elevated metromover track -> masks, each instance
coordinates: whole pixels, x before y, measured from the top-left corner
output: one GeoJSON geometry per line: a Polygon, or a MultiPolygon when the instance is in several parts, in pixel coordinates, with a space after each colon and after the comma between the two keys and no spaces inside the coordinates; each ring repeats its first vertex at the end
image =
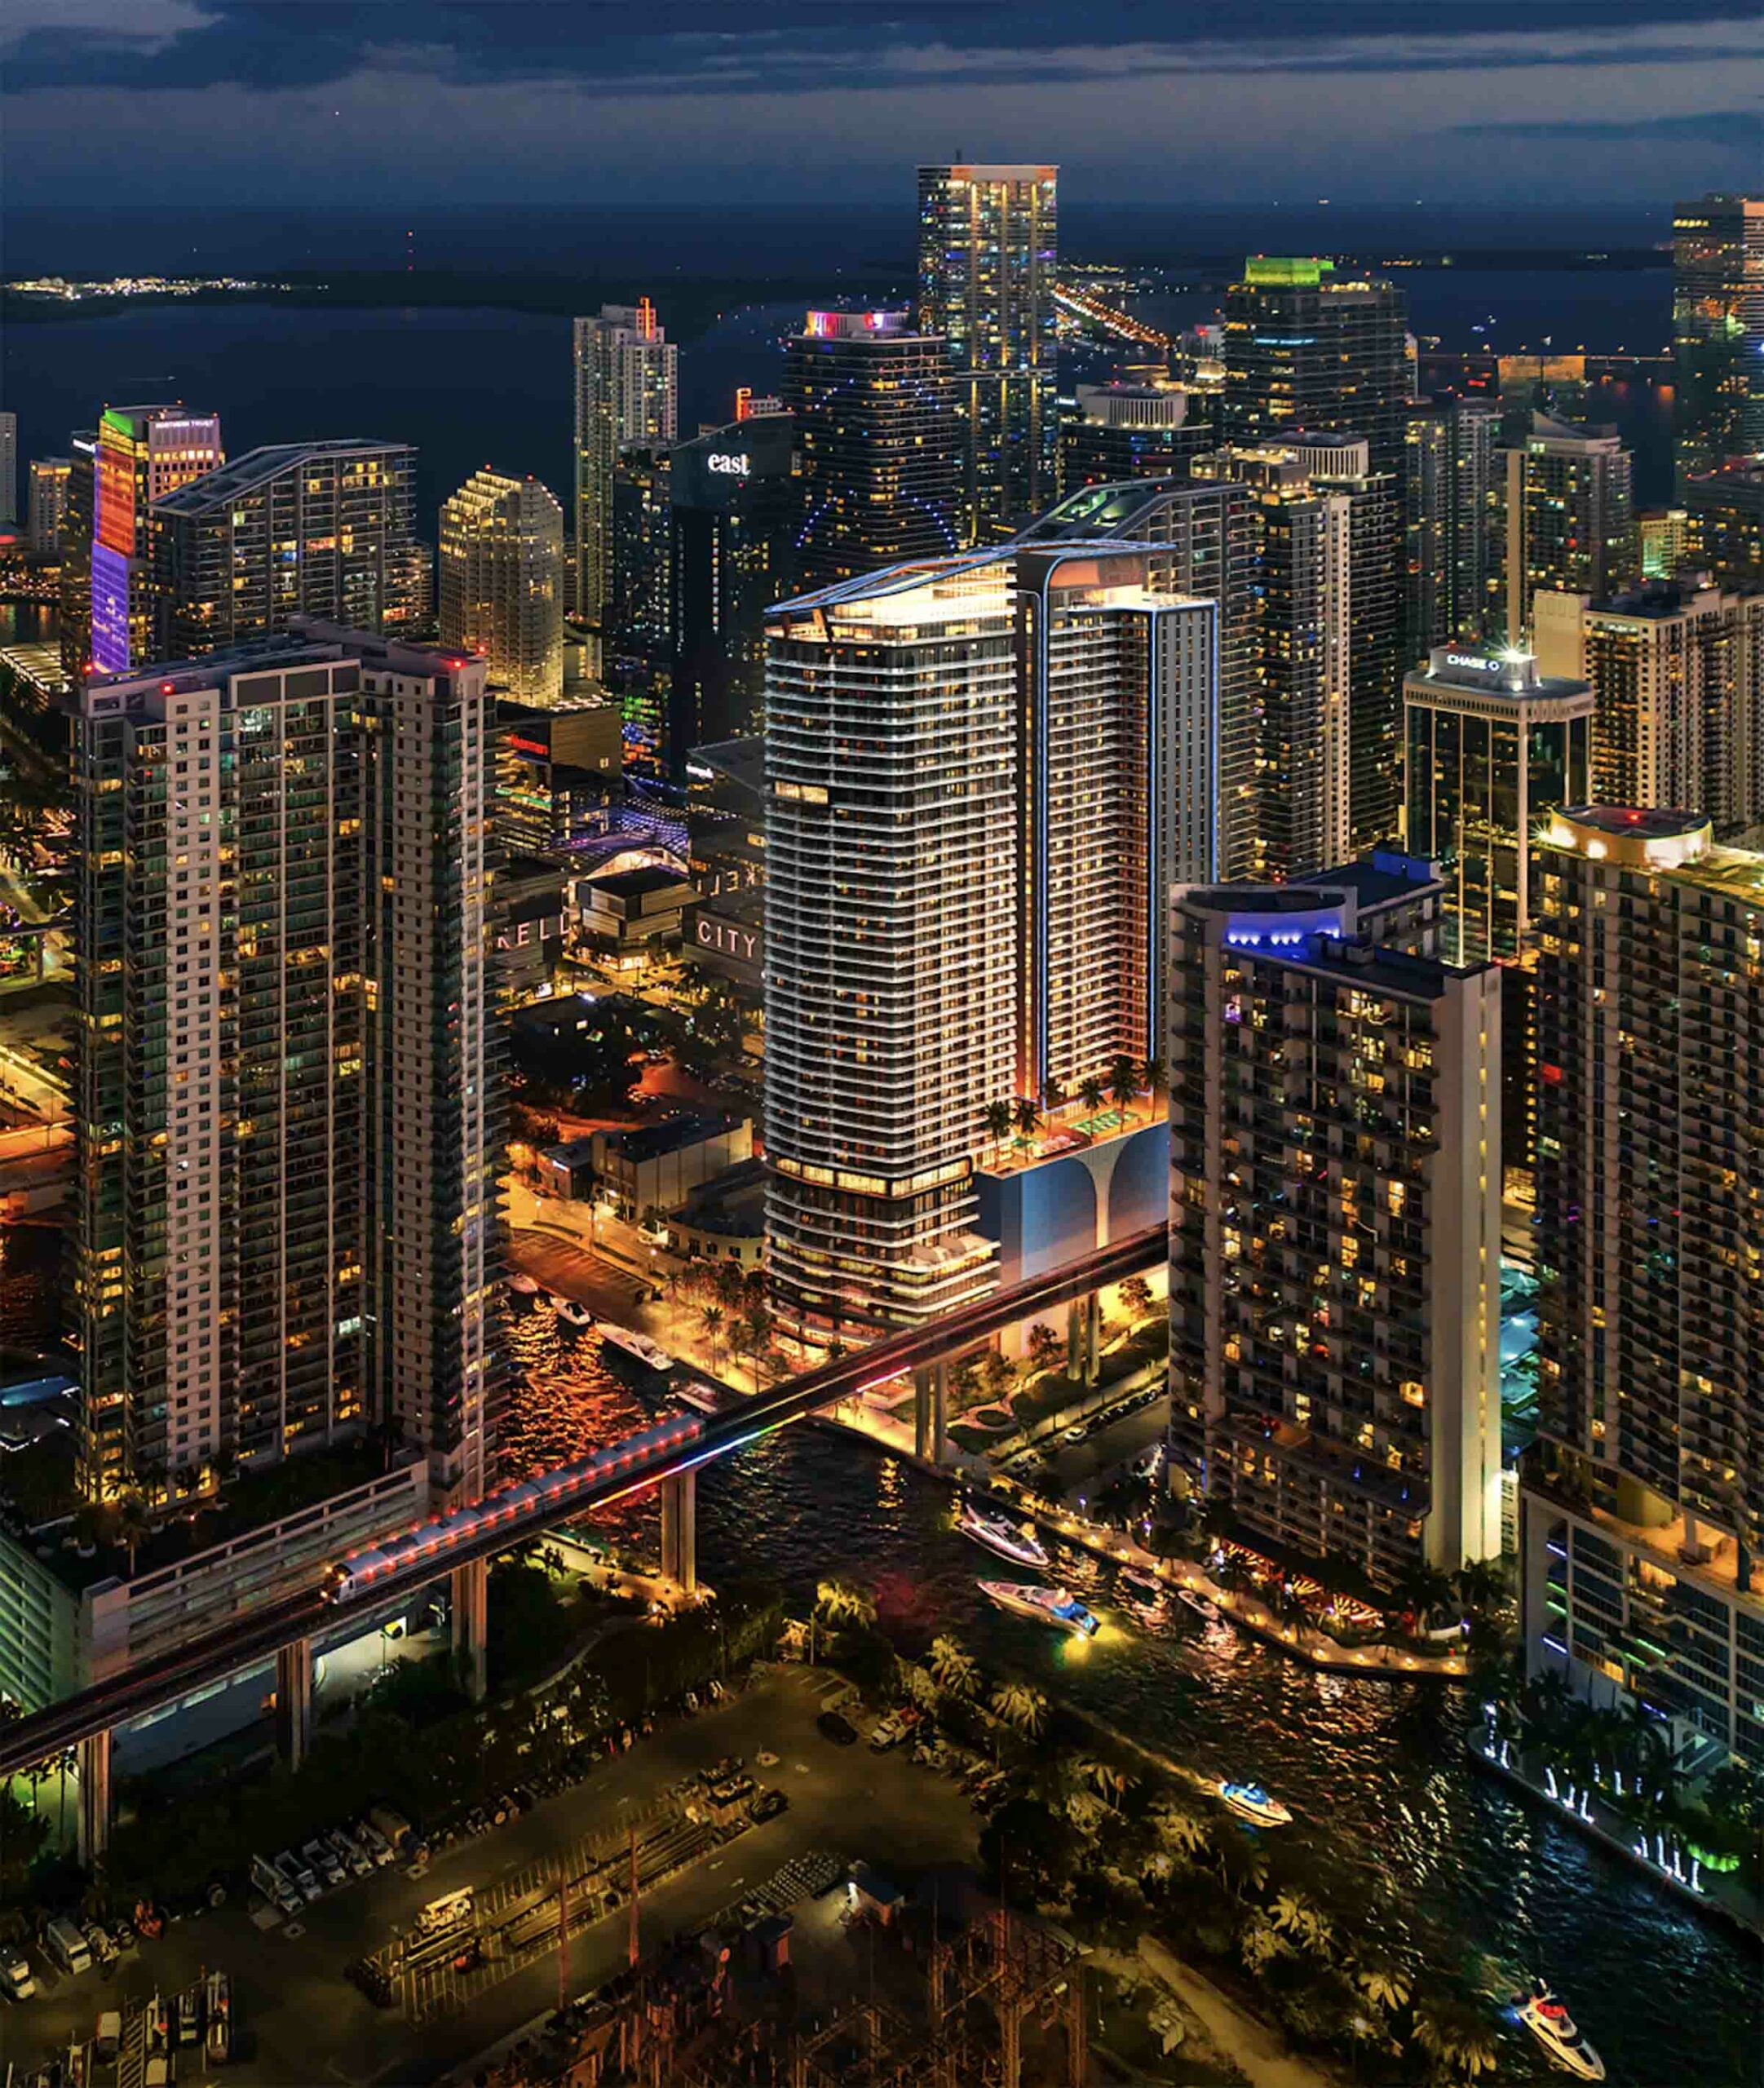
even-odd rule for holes
{"type": "MultiPolygon", "coordinates": [[[[853,1355],[817,1366],[728,1411],[710,1417],[692,1440],[555,1502],[540,1501],[422,1556],[380,1581],[359,1605],[364,1615],[448,1577],[451,1573],[502,1553],[565,1520],[672,1480],[767,1434],[917,1367],[937,1362],[1037,1312],[1050,1310],[1159,1264],[1167,1255],[1167,1226],[1160,1223],[917,1329],[903,1331],[853,1355]]],[[[312,1586],[190,1639],[184,1644],[0,1728],[0,1777],[176,1701],[347,1621],[357,1604],[332,1600],[320,1579],[312,1586]]]]}

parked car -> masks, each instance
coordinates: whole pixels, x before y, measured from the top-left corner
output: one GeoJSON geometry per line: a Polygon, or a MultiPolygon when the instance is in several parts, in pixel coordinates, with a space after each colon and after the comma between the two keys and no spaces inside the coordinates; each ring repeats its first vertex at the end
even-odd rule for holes
{"type": "Polygon", "coordinates": [[[1063,1440],[1068,1444],[1079,1444],[1085,1440],[1088,1431],[1086,1424],[1081,1422],[1070,1426],[1063,1431],[1063,1440]]]}
{"type": "Polygon", "coordinates": [[[103,1927],[95,1923],[86,1927],[85,1935],[94,1962],[102,1969],[107,1969],[116,1965],[119,1954],[116,1944],[103,1927]]]}
{"type": "Polygon", "coordinates": [[[859,1737],[856,1728],[842,1714],[835,1711],[825,1710],[816,1719],[817,1728],[825,1737],[838,1746],[848,1746],[855,1744],[859,1737]]]}
{"type": "Polygon", "coordinates": [[[789,1799],[783,1791],[775,1789],[764,1789],[756,1794],[751,1807],[751,1816],[755,1824],[762,1824],[780,1815],[788,1809],[789,1799]]]}
{"type": "Polygon", "coordinates": [[[29,1959],[22,1951],[7,1946],[0,1948],[0,1989],[12,2001],[22,2001],[32,1997],[38,1990],[29,1959]]]}
{"type": "Polygon", "coordinates": [[[119,2011],[113,2009],[102,2011],[98,2016],[94,2042],[95,2055],[100,2064],[111,2064],[116,2061],[121,2047],[123,2019],[119,2011]]]}

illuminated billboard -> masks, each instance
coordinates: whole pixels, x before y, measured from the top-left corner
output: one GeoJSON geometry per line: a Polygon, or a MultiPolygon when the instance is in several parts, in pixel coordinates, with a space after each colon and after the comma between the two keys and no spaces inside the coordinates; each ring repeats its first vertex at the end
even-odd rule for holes
{"type": "Polygon", "coordinates": [[[103,542],[93,542],[91,572],[91,644],[93,666],[103,672],[125,672],[131,665],[130,649],[130,560],[103,542]]]}

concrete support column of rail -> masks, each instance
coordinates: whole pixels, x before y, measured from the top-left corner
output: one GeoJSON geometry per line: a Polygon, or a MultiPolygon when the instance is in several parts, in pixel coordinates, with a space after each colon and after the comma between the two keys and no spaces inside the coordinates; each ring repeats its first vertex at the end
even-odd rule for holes
{"type": "Polygon", "coordinates": [[[948,1451],[948,1360],[941,1359],[915,1368],[913,1374],[914,1403],[914,1443],[916,1457],[941,1465],[946,1460],[948,1451]]]}
{"type": "Polygon", "coordinates": [[[80,1741],[77,1745],[78,1806],[77,1816],[77,1856],[81,1867],[88,1869],[107,1851],[111,1816],[112,1786],[112,1732],[107,1728],[80,1741]]]}
{"type": "Polygon", "coordinates": [[[488,1560],[476,1559],[454,1568],[450,1575],[451,1646],[468,1698],[480,1702],[487,1693],[487,1650],[488,1560]]]}
{"type": "Polygon", "coordinates": [[[696,1471],[687,1470],[661,1481],[661,1569],[664,1576],[674,1581],[687,1593],[696,1589],[696,1471]]]}
{"type": "Polygon", "coordinates": [[[1094,1385],[1099,1377],[1102,1303],[1100,1293],[1093,1291],[1085,1299],[1084,1304],[1083,1359],[1083,1378],[1085,1384],[1094,1385]]]}
{"type": "Polygon", "coordinates": [[[276,1660],[276,1723],[278,1749],[289,1770],[298,1769],[311,1750],[312,1729],[313,1655],[311,1639],[305,1638],[279,1649],[276,1660]]]}

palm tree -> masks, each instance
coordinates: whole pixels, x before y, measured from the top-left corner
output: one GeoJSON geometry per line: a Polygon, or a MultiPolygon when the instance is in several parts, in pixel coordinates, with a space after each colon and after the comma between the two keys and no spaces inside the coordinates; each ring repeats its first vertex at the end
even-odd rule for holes
{"type": "Polygon", "coordinates": [[[963,1701],[970,1700],[977,1694],[980,1679],[979,1664],[953,1636],[942,1634],[933,1640],[928,1652],[928,1663],[939,1688],[951,1696],[963,1701]]]}
{"type": "Polygon", "coordinates": [[[1159,1804],[1152,1817],[1159,1838],[1187,1860],[1197,1861],[1207,1853],[1211,1845],[1210,1832],[1205,1820],[1176,1801],[1167,1799],[1159,1804]]]}
{"type": "Polygon", "coordinates": [[[1041,1127],[1043,1121],[1041,1107],[1032,1097],[1024,1096],[1016,1099],[1013,1105],[1013,1119],[1020,1141],[1026,1144],[1041,1127]]]}
{"type": "Polygon", "coordinates": [[[1480,2011],[1448,1996],[1429,1998],[1417,2007],[1413,2041],[1428,2056],[1434,2075],[1441,2081],[1475,2081],[1483,2072],[1493,2073],[1497,2058],[1488,2024],[1480,2011]]]}
{"type": "Polygon", "coordinates": [[[1306,1896],[1290,1887],[1278,1894],[1271,1914],[1275,1926],[1286,1935],[1320,1955],[1324,1954],[1333,1936],[1333,1926],[1325,1915],[1306,1896]]]}
{"type": "Polygon", "coordinates": [[[836,1625],[849,1621],[868,1626],[873,1622],[877,1611],[874,1599],[864,1590],[847,1581],[829,1578],[817,1584],[816,1610],[826,1621],[836,1625]]]}
{"type": "Polygon", "coordinates": [[[1037,1738],[1045,1728],[1049,1704],[1045,1694],[1020,1682],[1006,1682],[993,1690],[989,1705],[993,1716],[1027,1738],[1037,1738]]]}
{"type": "Polygon", "coordinates": [[[710,1304],[701,1307],[699,1315],[700,1325],[710,1339],[713,1369],[717,1368],[717,1360],[723,1348],[723,1335],[726,1318],[723,1308],[718,1305],[710,1304]]]}
{"type": "Polygon", "coordinates": [[[1097,1758],[1084,1758],[1075,1767],[1074,1772],[1093,1788],[1102,1798],[1112,1804],[1118,1804],[1128,1789],[1130,1780],[1125,1772],[1112,1763],[1097,1758]]]}
{"type": "Polygon", "coordinates": [[[1101,1109],[1105,1095],[1104,1084],[1093,1074],[1081,1083],[1078,1091],[1080,1101],[1087,1115],[1093,1117],[1101,1109]]]}
{"type": "Polygon", "coordinates": [[[1470,1561],[1453,1576],[1458,1596],[1466,1611],[1479,1612],[1498,1609],[1505,1604],[1508,1592],[1505,1576],[1499,1559],[1470,1561]]]}
{"type": "Polygon", "coordinates": [[[1253,1975],[1260,1974],[1271,1961],[1289,1947],[1272,1924],[1257,1916],[1246,1922],[1240,1941],[1240,1952],[1246,1969],[1253,1975]]]}
{"type": "Polygon", "coordinates": [[[1067,1818],[1078,1832],[1087,1839],[1094,1839],[1110,1816],[1110,1809],[1099,1795],[1090,1789],[1081,1788],[1067,1791],[1061,1805],[1067,1818]]]}
{"type": "Polygon", "coordinates": [[[124,1495],[117,1506],[116,1524],[117,1536],[127,1550],[129,1577],[134,1578],[139,1545],[151,1533],[154,1525],[145,1502],[139,1493],[132,1491],[124,1495]]]}
{"type": "Polygon", "coordinates": [[[993,1156],[995,1166],[1000,1156],[1003,1139],[1011,1129],[1014,1119],[1012,1106],[1009,1100],[996,1100],[986,1105],[984,1115],[985,1130],[993,1143],[993,1156]]]}
{"type": "Polygon", "coordinates": [[[1165,1076],[1165,1069],[1162,1060],[1156,1056],[1151,1056],[1143,1062],[1139,1068],[1139,1077],[1142,1086],[1148,1090],[1154,1091],[1164,1085],[1165,1076]]]}
{"type": "Polygon", "coordinates": [[[1140,1089],[1137,1067],[1131,1059],[1123,1055],[1114,1059],[1111,1066],[1108,1082],[1108,1098],[1125,1113],[1136,1099],[1140,1089]]]}
{"type": "Polygon", "coordinates": [[[1397,2011],[1407,2005],[1413,1988],[1407,1971],[1394,1959],[1374,1956],[1363,1957],[1355,1965],[1351,1976],[1360,1993],[1388,2015],[1397,2011]]]}

